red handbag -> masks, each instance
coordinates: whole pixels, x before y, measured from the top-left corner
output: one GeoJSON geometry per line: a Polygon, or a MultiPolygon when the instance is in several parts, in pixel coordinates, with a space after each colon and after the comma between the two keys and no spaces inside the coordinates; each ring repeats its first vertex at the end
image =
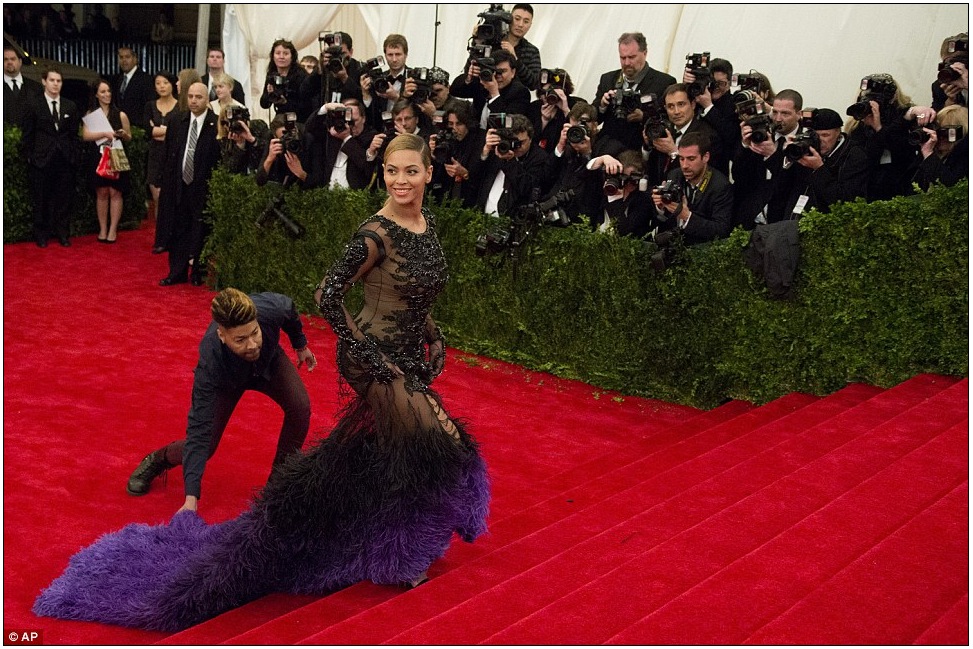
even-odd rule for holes
{"type": "Polygon", "coordinates": [[[95,172],[101,177],[112,180],[118,180],[120,176],[119,172],[112,170],[110,147],[105,146],[101,148],[101,157],[95,172]]]}

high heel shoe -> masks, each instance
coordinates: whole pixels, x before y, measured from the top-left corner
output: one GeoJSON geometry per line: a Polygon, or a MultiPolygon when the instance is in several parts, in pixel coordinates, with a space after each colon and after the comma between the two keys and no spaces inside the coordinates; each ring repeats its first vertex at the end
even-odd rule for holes
{"type": "Polygon", "coordinates": [[[112,243],[106,238],[97,237],[96,239],[98,243],[103,243],[101,244],[108,243],[112,243]]]}

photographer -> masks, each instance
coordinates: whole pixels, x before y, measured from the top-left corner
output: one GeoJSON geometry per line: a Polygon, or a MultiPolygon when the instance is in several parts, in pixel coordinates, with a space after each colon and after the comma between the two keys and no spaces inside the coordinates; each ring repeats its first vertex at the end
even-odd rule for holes
{"type": "Polygon", "coordinates": [[[428,120],[427,124],[431,126],[433,118],[438,110],[442,110],[443,105],[450,99],[449,90],[449,74],[440,67],[424,68],[410,68],[407,73],[406,88],[403,94],[403,98],[409,99],[428,120]]]}
{"type": "Polygon", "coordinates": [[[589,172],[587,165],[594,158],[607,155],[617,158],[625,148],[618,141],[601,136],[597,119],[597,108],[581,100],[569,112],[567,122],[563,127],[550,160],[550,174],[555,180],[551,195],[570,189],[574,191],[573,198],[563,208],[570,220],[577,222],[580,214],[594,216],[600,213],[603,194],[604,178],[602,172],[589,172]]]}
{"type": "Polygon", "coordinates": [[[642,144],[642,131],[643,115],[639,105],[639,96],[653,94],[661,98],[668,87],[677,81],[671,76],[653,69],[647,64],[647,46],[645,36],[637,32],[622,34],[618,40],[618,51],[621,68],[601,75],[593,106],[598,108],[603,134],[619,141],[627,148],[638,151],[642,144]]]}
{"type": "Polygon", "coordinates": [[[441,117],[442,121],[437,131],[428,139],[434,162],[433,182],[430,190],[434,198],[440,199],[448,197],[461,200],[464,207],[476,207],[478,185],[470,175],[470,169],[475,167],[474,160],[479,158],[485,142],[485,133],[478,128],[470,110],[470,106],[466,101],[456,100],[448,103],[441,117]]]}
{"type": "Polygon", "coordinates": [[[927,138],[923,143],[920,150],[922,159],[917,168],[913,179],[925,192],[934,181],[947,186],[955,185],[959,180],[968,177],[969,160],[968,137],[968,109],[962,106],[954,105],[945,107],[937,116],[935,123],[923,129],[927,138]]]}
{"type": "Polygon", "coordinates": [[[363,104],[366,109],[366,119],[372,127],[381,130],[382,112],[391,111],[395,103],[403,94],[406,83],[408,48],[408,40],[400,34],[389,34],[383,44],[384,63],[388,66],[388,70],[375,80],[367,72],[360,75],[359,79],[363,104]]]}
{"type": "Polygon", "coordinates": [[[310,136],[312,179],[305,183],[305,187],[331,187],[361,189],[368,187],[375,170],[377,156],[383,140],[376,131],[367,127],[361,104],[357,99],[347,99],[341,103],[329,103],[307,120],[306,131],[310,136]]]}
{"type": "Polygon", "coordinates": [[[653,207],[650,193],[641,190],[640,184],[644,171],[644,161],[637,150],[623,150],[617,158],[609,155],[600,156],[591,160],[587,168],[603,177],[603,186],[602,197],[598,211],[590,216],[593,230],[604,233],[613,232],[620,236],[643,238],[656,226],[653,207]]]}
{"type": "Polygon", "coordinates": [[[911,193],[912,170],[918,155],[918,143],[914,141],[909,132],[915,128],[920,129],[935,120],[935,112],[930,108],[913,106],[910,99],[904,95],[892,76],[887,74],[873,74],[864,78],[855,104],[849,106],[846,112],[850,117],[845,129],[851,142],[864,148],[869,164],[869,183],[867,197],[869,201],[884,200],[911,193]]]}
{"type": "Polygon", "coordinates": [[[490,113],[501,113],[526,115],[530,102],[530,93],[526,87],[514,77],[515,58],[507,52],[503,50],[494,53],[488,58],[471,59],[468,64],[466,74],[458,76],[450,86],[450,94],[456,97],[472,99],[472,113],[478,119],[481,128],[487,129],[487,118],[490,113]]]}
{"type": "Polygon", "coordinates": [[[303,188],[309,175],[308,151],[300,125],[294,113],[278,114],[271,123],[269,128],[271,135],[262,164],[258,167],[255,180],[258,186],[262,186],[269,182],[284,183],[290,185],[297,184],[303,188]]]}
{"type": "Polygon", "coordinates": [[[266,110],[273,106],[276,114],[295,113],[299,122],[303,123],[313,109],[311,103],[306,101],[303,91],[303,84],[308,75],[298,63],[298,53],[292,42],[279,38],[272,46],[264,90],[260,100],[260,106],[266,110]]]}
{"type": "Polygon", "coordinates": [[[708,149],[711,160],[710,166],[721,170],[728,167],[719,135],[709,123],[696,117],[696,102],[690,95],[688,84],[671,84],[662,96],[669,127],[657,133],[648,128],[643,130],[643,157],[647,160],[646,171],[650,183],[654,185],[659,183],[678,162],[678,143],[685,134],[696,132],[704,134],[709,144],[708,149]]]}
{"type": "Polygon", "coordinates": [[[531,121],[538,136],[538,145],[548,153],[552,153],[557,145],[570,110],[578,103],[585,101],[573,95],[574,87],[569,74],[564,69],[541,69],[539,85],[536,93],[537,99],[531,102],[526,115],[531,121]]]}
{"type": "Polygon", "coordinates": [[[548,155],[532,141],[534,133],[530,122],[524,115],[511,115],[509,126],[492,127],[487,130],[480,156],[474,158],[474,168],[470,170],[470,175],[478,180],[477,206],[487,214],[509,215],[512,210],[533,200],[532,194],[537,187],[537,195],[543,195],[548,187],[548,155]]]}
{"type": "Polygon", "coordinates": [[[945,39],[942,44],[940,54],[941,61],[936,81],[932,82],[932,108],[938,111],[948,105],[968,106],[968,33],[964,32],[945,39]]]}
{"type": "Polygon", "coordinates": [[[244,107],[233,107],[222,110],[219,116],[217,137],[221,150],[221,165],[231,173],[246,175],[255,174],[263,159],[263,144],[269,134],[269,126],[262,120],[250,120],[249,111],[244,107]]]}
{"type": "Polygon", "coordinates": [[[708,61],[709,78],[707,83],[698,83],[689,59],[682,80],[690,89],[690,95],[695,95],[697,117],[712,126],[718,135],[725,155],[714,158],[710,164],[728,176],[730,158],[740,145],[740,130],[733,99],[729,91],[733,72],[732,64],[726,59],[715,58],[708,61]]]}
{"type": "Polygon", "coordinates": [[[501,45],[502,49],[514,57],[516,77],[529,91],[538,88],[540,73],[542,68],[540,52],[536,46],[526,40],[526,36],[532,25],[534,11],[530,4],[515,4],[511,12],[511,21],[508,33],[503,38],[501,45]]]}
{"type": "Polygon", "coordinates": [[[302,93],[314,107],[329,103],[340,103],[347,99],[362,99],[362,93],[360,83],[361,63],[353,58],[353,41],[351,36],[344,32],[323,33],[319,38],[321,49],[320,60],[315,60],[317,71],[310,73],[303,83],[302,93]],[[340,41],[340,45],[332,45],[336,40],[340,41]],[[340,56],[334,49],[340,49],[340,56]]]}
{"type": "Polygon", "coordinates": [[[733,188],[728,179],[722,172],[710,166],[709,141],[705,135],[699,132],[686,134],[680,141],[678,148],[679,167],[670,171],[664,188],[678,187],[679,201],[670,201],[657,186],[651,194],[658,218],[661,222],[660,231],[681,229],[685,243],[691,245],[727,237],[731,230],[733,210],[733,188]]]}
{"type": "Polygon", "coordinates": [[[784,149],[784,156],[792,159],[797,156],[796,162],[809,171],[802,182],[796,184],[792,197],[794,207],[789,212],[802,214],[813,208],[823,212],[828,212],[832,204],[841,201],[853,201],[858,197],[865,197],[867,191],[868,165],[864,150],[848,141],[847,136],[841,132],[842,122],[838,113],[829,109],[817,109],[811,118],[808,141],[796,141],[784,149]]]}

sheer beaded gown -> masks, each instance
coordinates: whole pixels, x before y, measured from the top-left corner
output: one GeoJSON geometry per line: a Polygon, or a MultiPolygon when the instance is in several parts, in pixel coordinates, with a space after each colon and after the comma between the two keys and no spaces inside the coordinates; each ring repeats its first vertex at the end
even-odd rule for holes
{"type": "Polygon", "coordinates": [[[65,573],[37,598],[33,611],[42,615],[172,631],[188,627],[274,591],[323,594],[366,579],[381,584],[409,584],[445,553],[454,532],[469,543],[486,530],[489,496],[488,476],[477,446],[460,421],[450,418],[430,384],[444,366],[444,341],[429,312],[446,281],[446,266],[431,214],[425,213],[426,231],[417,234],[378,214],[364,221],[321,285],[321,310],[338,336],[338,364],[341,375],[353,392],[334,430],[309,450],[293,456],[237,519],[209,526],[194,512],[178,512],[169,524],[156,526],[133,524],[105,536],[73,557],[65,573]],[[357,281],[363,282],[365,298],[363,310],[353,317],[343,305],[345,292],[357,281]]]}

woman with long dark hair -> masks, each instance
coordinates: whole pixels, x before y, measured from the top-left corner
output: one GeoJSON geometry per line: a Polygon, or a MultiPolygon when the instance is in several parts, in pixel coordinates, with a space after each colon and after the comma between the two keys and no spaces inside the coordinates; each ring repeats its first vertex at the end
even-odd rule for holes
{"type": "MultiPolygon", "coordinates": [[[[96,196],[96,211],[99,224],[99,233],[96,239],[101,243],[115,244],[117,237],[117,228],[122,216],[124,196],[130,188],[129,171],[118,172],[118,178],[106,178],[95,173],[96,162],[90,171],[90,181],[96,196]]],[[[110,83],[104,79],[97,79],[91,86],[91,107],[89,114],[99,110],[104,114],[112,130],[108,131],[91,131],[85,123],[82,130],[82,139],[86,142],[98,143],[94,148],[97,157],[92,156],[92,161],[100,160],[103,147],[110,147],[116,139],[126,143],[131,140],[130,124],[128,116],[114,105],[110,83]]]]}
{"type": "Polygon", "coordinates": [[[291,42],[285,39],[277,39],[270,50],[270,62],[267,69],[267,76],[260,102],[261,107],[267,109],[273,106],[277,114],[291,112],[297,113],[298,121],[304,123],[312,109],[302,93],[302,85],[308,74],[299,63],[297,50],[291,42]]]}

